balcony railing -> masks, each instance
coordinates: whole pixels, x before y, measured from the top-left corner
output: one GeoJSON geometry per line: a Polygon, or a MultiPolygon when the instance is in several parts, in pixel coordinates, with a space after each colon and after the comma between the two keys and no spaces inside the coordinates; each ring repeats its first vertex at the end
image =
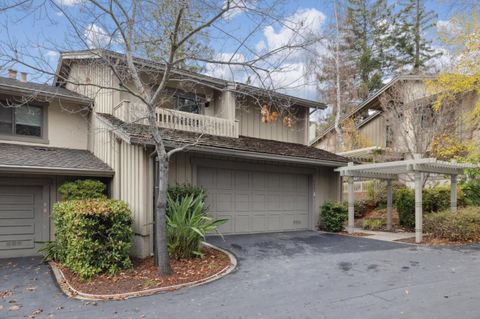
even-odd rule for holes
{"type": "MultiPolygon", "coordinates": [[[[157,108],[156,113],[156,122],[159,127],[206,134],[229,137],[238,137],[239,131],[237,121],[186,112],[162,108],[157,108]]],[[[146,116],[147,114],[145,105],[132,103],[126,99],[117,105],[113,111],[113,115],[128,123],[148,124],[146,116]]]]}

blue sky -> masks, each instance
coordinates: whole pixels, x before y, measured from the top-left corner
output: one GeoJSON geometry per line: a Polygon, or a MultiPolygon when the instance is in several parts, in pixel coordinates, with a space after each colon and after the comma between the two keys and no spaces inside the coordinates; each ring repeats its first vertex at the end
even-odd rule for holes
{"type": "MultiPolygon", "coordinates": [[[[2,17],[2,31],[0,35],[0,42],[16,42],[29,48],[32,55],[39,54],[47,54],[52,66],[56,65],[57,56],[54,43],[50,43],[45,39],[54,39],[59,42],[65,41],[68,24],[63,16],[56,10],[50,7],[45,9],[37,10],[35,14],[27,15],[21,11],[11,12],[6,16],[2,17]],[[46,47],[39,51],[33,47],[37,43],[46,47]],[[9,25],[8,32],[6,32],[5,24],[9,25]]],[[[285,1],[285,5],[279,8],[287,17],[301,19],[317,18],[324,21],[319,22],[320,26],[327,24],[333,18],[331,1],[300,0],[298,1],[285,1]]],[[[276,77],[284,82],[280,85],[286,93],[316,99],[315,84],[308,79],[308,83],[301,80],[297,84],[296,80],[300,78],[305,70],[305,61],[300,56],[296,56],[288,62],[287,72],[276,77]],[[286,87],[293,83],[291,89],[286,87]]],[[[283,29],[279,24],[265,25],[251,39],[251,45],[258,49],[265,48],[271,48],[280,43],[288,30],[283,29]]],[[[239,13],[225,22],[224,27],[239,33],[246,32],[254,25],[245,14],[239,13]]],[[[452,5],[446,0],[427,0],[426,7],[433,10],[438,14],[439,20],[448,20],[451,14],[452,5]]],[[[227,56],[235,50],[231,42],[218,40],[213,35],[210,44],[217,54],[227,56]]],[[[221,69],[209,70],[210,75],[222,77],[232,77],[230,70],[221,69]]],[[[82,0],[57,0],[64,3],[69,10],[76,10],[75,3],[82,0]]],[[[16,68],[20,71],[33,72],[18,64],[16,68]]],[[[235,80],[246,80],[240,71],[236,76],[235,80]]],[[[5,75],[6,70],[0,70],[0,74],[5,75]]],[[[435,35],[433,31],[429,35],[434,39],[435,35]]],[[[45,81],[43,77],[37,79],[45,81]]]]}

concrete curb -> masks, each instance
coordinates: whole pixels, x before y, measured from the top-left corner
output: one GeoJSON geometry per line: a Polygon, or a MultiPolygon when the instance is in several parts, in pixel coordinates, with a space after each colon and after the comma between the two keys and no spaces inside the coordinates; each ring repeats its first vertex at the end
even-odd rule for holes
{"type": "Polygon", "coordinates": [[[192,282],[175,285],[144,290],[119,294],[90,294],[79,291],[73,287],[71,285],[66,279],[63,273],[56,263],[52,261],[48,262],[53,272],[55,278],[61,290],[68,296],[75,299],[96,301],[101,300],[125,300],[130,298],[146,296],[164,292],[173,291],[183,288],[189,287],[193,287],[209,283],[219,279],[229,274],[237,268],[237,260],[235,256],[228,251],[208,243],[204,242],[203,245],[222,252],[228,256],[230,260],[230,265],[215,274],[203,279],[192,282]]]}

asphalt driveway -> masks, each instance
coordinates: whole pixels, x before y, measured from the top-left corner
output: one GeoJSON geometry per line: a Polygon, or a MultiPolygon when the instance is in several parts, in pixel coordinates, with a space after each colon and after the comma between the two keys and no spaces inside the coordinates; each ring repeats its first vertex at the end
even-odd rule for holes
{"type": "Polygon", "coordinates": [[[296,232],[259,235],[226,236],[224,242],[219,238],[210,238],[209,241],[232,251],[238,256],[239,270],[222,279],[206,285],[153,296],[131,299],[126,301],[92,302],[69,299],[62,294],[54,282],[49,268],[37,258],[0,260],[0,318],[24,318],[36,313],[36,318],[245,318],[450,318],[478,318],[480,313],[480,245],[461,248],[430,248],[311,232],[296,232]],[[21,307],[17,310],[9,311],[13,300],[21,307]],[[2,297],[2,290],[12,292],[2,297]]]}

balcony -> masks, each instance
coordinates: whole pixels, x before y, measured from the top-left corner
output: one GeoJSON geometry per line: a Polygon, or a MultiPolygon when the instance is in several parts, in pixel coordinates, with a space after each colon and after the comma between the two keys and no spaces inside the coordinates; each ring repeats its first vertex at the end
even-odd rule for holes
{"type": "MultiPolygon", "coordinates": [[[[162,108],[157,108],[156,113],[156,122],[159,127],[163,128],[172,129],[219,136],[238,138],[239,133],[238,122],[236,121],[215,117],[162,108]]],[[[113,111],[113,115],[128,123],[147,124],[146,114],[146,107],[141,104],[133,103],[125,99],[117,105],[113,111]]]]}

